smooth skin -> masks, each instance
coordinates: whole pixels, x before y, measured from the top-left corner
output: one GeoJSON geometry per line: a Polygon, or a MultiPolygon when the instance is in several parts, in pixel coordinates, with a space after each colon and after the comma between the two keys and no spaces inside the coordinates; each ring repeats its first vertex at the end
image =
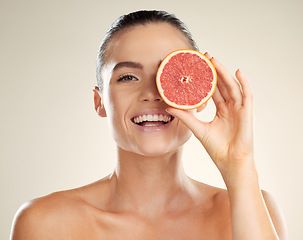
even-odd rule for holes
{"type": "MultiPolygon", "coordinates": [[[[287,239],[287,233],[283,217],[273,198],[267,192],[261,191],[254,162],[253,135],[253,98],[248,82],[240,70],[236,71],[236,80],[219,61],[206,54],[218,71],[218,86],[213,96],[217,110],[215,118],[210,123],[200,122],[192,111],[184,111],[168,107],[161,98],[156,88],[155,77],[160,62],[169,53],[178,49],[191,48],[177,29],[165,23],[153,23],[134,27],[118,34],[110,45],[110,55],[102,74],[104,81],[104,89],[94,89],[95,109],[99,116],[106,117],[117,145],[117,166],[111,175],[92,184],[76,189],[54,193],[32,201],[22,206],[16,215],[11,236],[11,240],[72,239],[131,239],[214,240],[218,239],[231,240],[256,240],[287,239]],[[182,147],[190,137],[192,132],[209,154],[225,181],[227,190],[213,187],[193,180],[185,175],[182,163],[182,147]],[[167,126],[156,131],[143,130],[131,121],[132,117],[139,113],[154,112],[165,112],[166,110],[175,117],[167,126]]],[[[204,110],[202,106],[198,111],[204,110]]]]}

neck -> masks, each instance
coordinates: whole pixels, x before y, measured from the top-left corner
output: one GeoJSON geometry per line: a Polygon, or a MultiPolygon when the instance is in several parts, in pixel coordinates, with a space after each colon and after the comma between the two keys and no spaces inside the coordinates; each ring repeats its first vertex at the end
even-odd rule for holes
{"type": "Polygon", "coordinates": [[[146,215],[159,214],[164,211],[172,211],[180,207],[180,204],[187,203],[193,189],[190,179],[186,175],[184,171],[181,159],[182,149],[180,149],[175,152],[166,154],[162,156],[152,157],[148,157],[129,152],[122,149],[118,149],[118,158],[117,167],[111,178],[115,190],[112,199],[113,207],[122,211],[129,211],[139,213],[146,215]]]}

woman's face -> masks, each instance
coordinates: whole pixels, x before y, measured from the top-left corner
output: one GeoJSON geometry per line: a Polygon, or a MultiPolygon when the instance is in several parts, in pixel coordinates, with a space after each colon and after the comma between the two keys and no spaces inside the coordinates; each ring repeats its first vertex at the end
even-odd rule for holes
{"type": "Polygon", "coordinates": [[[159,65],[166,55],[175,50],[192,48],[178,29],[166,23],[154,23],[152,24],[140,25],[121,32],[114,38],[108,47],[109,56],[106,64],[101,72],[104,83],[104,87],[101,94],[109,124],[115,140],[118,146],[125,150],[139,154],[149,156],[158,156],[175,150],[184,144],[190,137],[191,133],[179,120],[168,114],[165,110],[168,106],[162,99],[157,91],[156,82],[156,75],[159,65]],[[150,121],[142,122],[146,118],[150,121]]]}

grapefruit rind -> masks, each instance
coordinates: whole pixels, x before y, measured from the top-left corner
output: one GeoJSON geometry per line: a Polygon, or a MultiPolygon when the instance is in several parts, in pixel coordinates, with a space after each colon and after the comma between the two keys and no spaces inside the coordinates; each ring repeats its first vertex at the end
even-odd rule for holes
{"type": "Polygon", "coordinates": [[[205,103],[211,98],[215,91],[217,82],[217,73],[215,69],[215,68],[211,62],[206,56],[199,52],[195,50],[189,49],[181,49],[172,52],[165,57],[158,68],[156,80],[157,87],[161,97],[169,106],[180,109],[184,110],[188,110],[195,109],[201,106],[205,103]],[[181,105],[174,102],[173,102],[166,97],[164,93],[164,89],[162,88],[160,80],[161,80],[161,75],[164,68],[171,58],[180,53],[189,53],[197,55],[206,62],[212,71],[213,76],[212,87],[210,91],[208,93],[199,103],[192,105],[181,105]]]}

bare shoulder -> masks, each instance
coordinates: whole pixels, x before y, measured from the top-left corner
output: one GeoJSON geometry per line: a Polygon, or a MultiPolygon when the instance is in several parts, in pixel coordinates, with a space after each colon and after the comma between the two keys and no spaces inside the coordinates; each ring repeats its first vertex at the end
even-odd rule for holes
{"type": "Polygon", "coordinates": [[[285,220],[281,210],[279,206],[273,196],[268,192],[264,190],[262,190],[262,195],[270,216],[277,232],[277,233],[281,239],[288,239],[288,234],[285,220]]]}
{"type": "Polygon", "coordinates": [[[231,219],[230,216],[230,205],[229,200],[228,193],[227,189],[213,186],[209,185],[208,184],[206,188],[209,193],[209,200],[211,204],[214,215],[218,216],[220,220],[225,221],[225,223],[229,223],[231,219]]]}
{"type": "Polygon", "coordinates": [[[200,228],[204,227],[203,234],[208,233],[211,235],[212,239],[232,239],[231,216],[230,209],[230,205],[227,191],[226,189],[209,185],[200,182],[196,182],[196,183],[200,197],[199,204],[196,208],[202,210],[199,215],[201,218],[200,220],[201,224],[200,228]]]}
{"type": "Polygon", "coordinates": [[[50,239],[54,239],[58,240],[63,239],[85,239],[85,237],[89,236],[89,232],[94,225],[93,218],[93,214],[100,214],[102,212],[98,207],[94,205],[93,197],[89,196],[95,192],[96,186],[101,183],[94,183],[80,188],[64,191],[56,192],[43,197],[32,200],[22,205],[17,212],[14,220],[11,235],[11,240],[23,240],[50,239]]]}
{"type": "MultiPolygon", "coordinates": [[[[219,217],[213,219],[219,220],[222,225],[228,228],[228,225],[231,224],[230,205],[228,193],[226,189],[215,187],[208,185],[199,184],[202,191],[206,192],[208,197],[208,202],[210,203],[212,214],[219,217]]],[[[276,200],[268,191],[262,190],[261,192],[266,206],[271,219],[277,233],[281,239],[288,239],[288,234],[285,220],[281,210],[276,200]]],[[[227,231],[229,229],[224,229],[227,231]]]]}
{"type": "Polygon", "coordinates": [[[229,207],[228,195],[227,190],[223,188],[217,187],[203,183],[196,181],[195,181],[200,193],[201,193],[202,196],[206,196],[207,198],[206,200],[211,203],[213,207],[218,208],[219,206],[224,207],[229,207]]]}
{"type": "MultiPolygon", "coordinates": [[[[29,239],[44,239],[47,235],[47,239],[59,239],[59,232],[61,237],[62,235],[61,227],[67,218],[72,218],[74,214],[79,214],[79,212],[71,211],[78,205],[77,201],[69,196],[70,194],[63,192],[58,192],[36,199],[32,200],[22,205],[16,214],[14,221],[11,238],[12,240],[29,239]],[[53,236],[52,238],[49,237],[53,236]]],[[[81,207],[79,210],[81,211],[81,207]]]]}

